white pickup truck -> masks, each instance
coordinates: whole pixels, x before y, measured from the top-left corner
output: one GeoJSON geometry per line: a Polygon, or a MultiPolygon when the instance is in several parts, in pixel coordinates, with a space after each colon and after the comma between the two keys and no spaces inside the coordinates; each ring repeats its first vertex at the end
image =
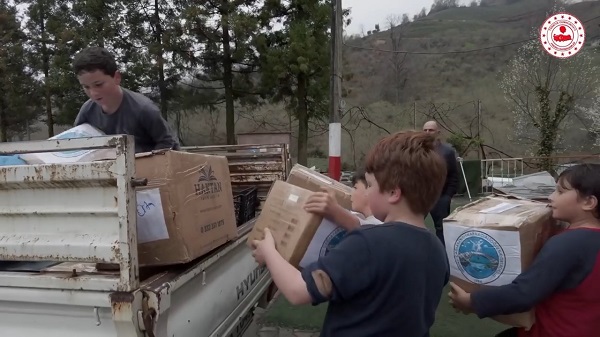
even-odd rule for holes
{"type": "MultiPolygon", "coordinates": [[[[0,155],[109,148],[116,149],[116,159],[81,163],[10,166],[0,166],[0,335],[10,337],[63,337],[67,336],[90,337],[155,337],[226,337],[241,336],[251,322],[254,307],[270,299],[272,282],[268,271],[255,263],[245,242],[254,220],[240,226],[238,239],[189,264],[149,270],[139,268],[137,258],[135,187],[144,184],[143,177],[136,177],[133,140],[130,136],[107,136],[94,138],[5,143],[0,144],[0,155]],[[118,264],[118,270],[111,271],[97,270],[96,265],[103,264],[118,264]]],[[[256,145],[189,147],[185,151],[228,156],[233,185],[259,185],[259,200],[263,201],[273,181],[286,178],[290,168],[287,144],[256,145]]]]}

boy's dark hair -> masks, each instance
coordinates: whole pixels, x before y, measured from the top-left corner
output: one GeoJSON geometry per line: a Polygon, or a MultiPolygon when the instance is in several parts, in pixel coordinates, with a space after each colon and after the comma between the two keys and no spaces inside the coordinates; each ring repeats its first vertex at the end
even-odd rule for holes
{"type": "Polygon", "coordinates": [[[114,76],[118,69],[114,56],[107,50],[101,47],[88,47],[79,52],[74,58],[73,67],[74,72],[78,75],[84,72],[93,72],[99,70],[110,76],[114,76]]]}
{"type": "Polygon", "coordinates": [[[600,164],[579,164],[567,168],[560,174],[557,181],[558,185],[567,190],[575,190],[579,197],[595,197],[598,201],[594,214],[595,217],[600,218],[600,164]]]}
{"type": "Polygon", "coordinates": [[[381,139],[368,154],[365,168],[366,172],[375,176],[381,192],[389,191],[395,188],[400,188],[402,196],[406,199],[408,205],[412,211],[418,214],[427,214],[432,208],[440,196],[446,177],[446,164],[442,157],[435,151],[435,138],[425,132],[407,131],[393,134],[381,139]]]}
{"type": "Polygon", "coordinates": [[[356,185],[356,183],[361,182],[366,186],[367,184],[366,180],[365,173],[364,169],[358,169],[353,175],[351,180],[352,186],[356,185]]]}

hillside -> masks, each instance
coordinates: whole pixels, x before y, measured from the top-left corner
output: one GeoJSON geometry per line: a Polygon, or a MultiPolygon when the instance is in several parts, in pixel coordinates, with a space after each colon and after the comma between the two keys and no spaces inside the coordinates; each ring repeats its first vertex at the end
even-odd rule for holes
{"type": "MultiPolygon", "coordinates": [[[[346,100],[349,106],[356,105],[365,106],[371,119],[376,119],[393,129],[412,127],[415,113],[418,127],[431,113],[431,102],[436,102],[437,107],[448,111],[448,125],[456,130],[461,129],[468,133],[469,126],[477,112],[475,101],[481,100],[482,127],[489,130],[484,135],[486,141],[513,155],[522,155],[523,148],[507,140],[513,128],[513,119],[499,86],[502,73],[508,62],[522,44],[517,42],[531,38],[532,29],[538,29],[546,16],[547,9],[546,1],[531,0],[485,7],[463,7],[444,10],[390,30],[383,30],[362,38],[351,38],[345,42],[344,57],[346,61],[344,72],[352,72],[351,80],[345,82],[345,89],[349,92],[346,100]],[[394,49],[416,53],[407,55],[399,73],[394,66],[402,61],[403,55],[377,50],[394,50],[392,35],[399,40],[394,49]],[[463,53],[447,53],[451,51],[464,51],[479,50],[463,53]],[[488,47],[506,45],[498,48],[488,47]]],[[[568,6],[566,10],[583,21],[595,18],[585,24],[587,46],[600,38],[600,1],[578,3],[568,6]]],[[[584,141],[585,134],[581,133],[581,125],[572,125],[568,138],[572,151],[578,151],[573,147],[584,141]]]]}
{"type": "MultiPolygon", "coordinates": [[[[388,30],[382,17],[380,31],[364,37],[353,37],[345,39],[343,68],[346,111],[343,120],[342,159],[347,168],[359,165],[374,142],[388,132],[414,127],[418,128],[437,111],[437,116],[443,116],[445,126],[453,132],[465,135],[475,134],[477,130],[478,101],[480,101],[481,128],[484,141],[510,156],[526,156],[527,147],[510,139],[514,133],[513,116],[500,87],[502,74],[524,40],[530,39],[546,17],[549,0],[484,0],[485,6],[453,8],[430,14],[413,22],[388,30]],[[408,55],[385,52],[390,50],[410,51],[408,55]],[[392,35],[397,43],[392,43],[392,35]]],[[[224,108],[193,111],[181,111],[179,132],[186,145],[200,145],[221,144],[226,142],[224,108]]],[[[291,131],[293,141],[298,126],[283,106],[264,105],[255,110],[236,105],[236,132],[271,131],[291,131]]],[[[600,1],[588,1],[569,5],[566,10],[585,22],[587,49],[600,41],[600,1]]],[[[560,150],[567,153],[591,152],[590,139],[581,122],[573,117],[564,135],[566,146],[560,150]]],[[[309,157],[327,158],[327,118],[321,121],[312,121],[310,126],[309,157]]],[[[31,139],[45,139],[47,134],[41,126],[40,131],[33,134],[31,139]]],[[[291,147],[293,156],[296,152],[296,142],[291,147]]],[[[476,156],[477,152],[470,152],[465,157],[476,156]]]]}

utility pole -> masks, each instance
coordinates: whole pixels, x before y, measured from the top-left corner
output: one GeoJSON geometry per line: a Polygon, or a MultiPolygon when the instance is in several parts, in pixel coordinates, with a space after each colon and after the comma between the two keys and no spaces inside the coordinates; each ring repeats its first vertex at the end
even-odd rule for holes
{"type": "Polygon", "coordinates": [[[481,130],[481,100],[478,99],[477,104],[477,137],[479,144],[479,148],[480,150],[478,151],[480,159],[481,159],[485,156],[484,155],[482,151],[481,141],[482,143],[481,130]]]}
{"type": "Polygon", "coordinates": [[[331,69],[330,92],[331,96],[330,103],[329,146],[329,160],[328,173],[331,178],[339,182],[341,175],[341,109],[343,108],[341,91],[342,83],[342,44],[343,34],[342,11],[342,0],[331,0],[332,4],[331,53],[331,69]]]}
{"type": "Polygon", "coordinates": [[[413,104],[413,126],[414,130],[417,130],[417,126],[416,109],[416,101],[414,101],[413,104]]]}

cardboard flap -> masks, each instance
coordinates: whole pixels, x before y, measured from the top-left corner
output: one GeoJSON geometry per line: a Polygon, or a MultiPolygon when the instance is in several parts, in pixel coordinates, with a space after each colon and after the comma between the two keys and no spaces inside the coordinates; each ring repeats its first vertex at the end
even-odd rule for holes
{"type": "Polygon", "coordinates": [[[490,196],[478,200],[458,208],[444,220],[444,223],[459,223],[466,226],[481,228],[490,228],[503,230],[518,229],[523,226],[535,223],[547,218],[550,212],[547,204],[541,202],[511,197],[497,196],[490,196]]]}
{"type": "Polygon", "coordinates": [[[168,152],[173,151],[175,150],[165,149],[161,149],[159,150],[155,150],[148,152],[144,152],[135,154],[136,159],[137,158],[150,157],[156,155],[163,155],[167,153],[168,152]]]}
{"type": "Polygon", "coordinates": [[[310,169],[297,163],[291,170],[287,180],[288,183],[298,186],[313,192],[318,192],[325,188],[331,190],[334,194],[337,201],[341,206],[347,209],[351,209],[351,199],[352,189],[351,187],[339,182],[316,171],[310,169]]]}

